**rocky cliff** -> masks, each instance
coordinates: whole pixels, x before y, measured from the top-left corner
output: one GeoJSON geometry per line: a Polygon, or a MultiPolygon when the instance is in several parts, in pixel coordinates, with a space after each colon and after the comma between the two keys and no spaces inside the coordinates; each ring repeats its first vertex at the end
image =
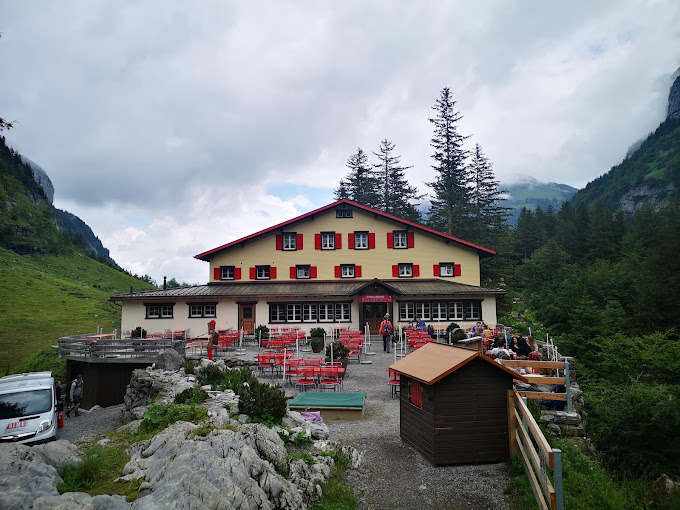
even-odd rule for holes
{"type": "Polygon", "coordinates": [[[669,95],[669,102],[668,106],[667,119],[680,119],[680,68],[677,69],[673,76],[673,83],[669,95]]]}

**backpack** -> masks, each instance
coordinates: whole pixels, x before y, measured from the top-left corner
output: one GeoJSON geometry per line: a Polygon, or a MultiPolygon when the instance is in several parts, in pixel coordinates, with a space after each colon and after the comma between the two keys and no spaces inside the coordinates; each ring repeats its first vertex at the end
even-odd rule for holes
{"type": "Polygon", "coordinates": [[[381,334],[384,335],[390,335],[392,332],[392,328],[389,322],[385,322],[382,326],[381,330],[381,334]]]}

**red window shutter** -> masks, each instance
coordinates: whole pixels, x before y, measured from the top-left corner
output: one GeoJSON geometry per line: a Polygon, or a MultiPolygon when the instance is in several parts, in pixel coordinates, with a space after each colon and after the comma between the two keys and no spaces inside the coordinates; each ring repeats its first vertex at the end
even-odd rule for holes
{"type": "Polygon", "coordinates": [[[251,267],[250,269],[249,267],[250,279],[256,279],[256,269],[255,267],[251,267]]]}
{"type": "Polygon", "coordinates": [[[276,237],[276,250],[280,250],[279,251],[283,249],[283,237],[281,234],[277,234],[276,237]]]}
{"type": "Polygon", "coordinates": [[[407,247],[410,248],[414,248],[414,232],[407,232],[407,247]]]}
{"type": "Polygon", "coordinates": [[[459,264],[454,264],[454,276],[461,276],[461,265],[459,264]]]}
{"type": "Polygon", "coordinates": [[[322,238],[321,234],[315,234],[315,249],[317,250],[321,250],[322,248],[322,238]]]}
{"type": "Polygon", "coordinates": [[[317,267],[315,266],[311,266],[310,269],[310,278],[317,278],[317,267]]]}
{"type": "Polygon", "coordinates": [[[370,233],[368,234],[369,240],[369,249],[375,249],[375,233],[370,233]]]}
{"type": "Polygon", "coordinates": [[[235,268],[234,271],[234,279],[239,280],[241,279],[241,268],[235,268]]]}
{"type": "Polygon", "coordinates": [[[355,266],[355,277],[361,277],[362,275],[362,270],[361,266],[355,266]]]}
{"type": "Polygon", "coordinates": [[[435,264],[434,266],[433,264],[433,275],[436,276],[440,276],[440,266],[439,264],[435,264]]]}
{"type": "Polygon", "coordinates": [[[216,280],[220,280],[221,278],[221,269],[220,267],[216,267],[215,269],[214,267],[214,279],[216,280]]]}
{"type": "Polygon", "coordinates": [[[419,265],[413,265],[413,275],[414,277],[418,277],[420,276],[419,269],[419,265]]]}
{"type": "Polygon", "coordinates": [[[336,278],[340,278],[342,275],[341,270],[341,266],[336,266],[334,267],[335,271],[335,276],[336,278]]]}
{"type": "Polygon", "coordinates": [[[410,391],[410,402],[419,407],[422,407],[422,387],[420,382],[412,379],[409,381],[410,391]]]}
{"type": "Polygon", "coordinates": [[[355,249],[355,234],[353,233],[349,233],[348,236],[348,249],[355,249]]]}
{"type": "Polygon", "coordinates": [[[342,248],[342,235],[343,234],[337,233],[335,235],[335,249],[337,250],[342,248]]]}
{"type": "Polygon", "coordinates": [[[270,279],[276,279],[277,271],[276,272],[276,267],[270,267],[270,279]]]}
{"type": "Polygon", "coordinates": [[[394,248],[394,235],[392,232],[388,232],[390,233],[387,233],[387,248],[394,248]]]}
{"type": "Polygon", "coordinates": [[[291,279],[295,279],[296,277],[297,271],[296,273],[296,268],[297,267],[294,266],[290,267],[290,277],[291,279]]]}
{"type": "Polygon", "coordinates": [[[296,237],[296,250],[302,250],[303,248],[303,234],[297,234],[296,237]]]}
{"type": "Polygon", "coordinates": [[[397,265],[392,265],[392,276],[394,277],[398,277],[399,275],[399,266],[397,265]]]}

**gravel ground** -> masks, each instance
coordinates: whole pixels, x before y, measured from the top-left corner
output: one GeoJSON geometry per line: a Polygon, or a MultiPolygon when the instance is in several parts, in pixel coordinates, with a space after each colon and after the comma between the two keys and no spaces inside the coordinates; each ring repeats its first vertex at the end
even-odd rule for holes
{"type": "MultiPolygon", "coordinates": [[[[410,446],[402,442],[399,435],[399,398],[390,398],[390,390],[387,383],[387,369],[394,361],[394,353],[385,353],[382,349],[382,339],[372,341],[372,351],[376,354],[365,358],[372,364],[360,364],[351,360],[343,385],[343,392],[366,392],[364,420],[327,422],[332,440],[353,446],[363,454],[363,462],[359,469],[348,471],[347,481],[359,499],[359,510],[392,510],[425,508],[435,510],[441,509],[462,510],[508,510],[502,494],[508,483],[507,465],[503,463],[474,465],[434,467],[410,446]]],[[[65,426],[58,431],[58,438],[73,441],[114,429],[122,425],[123,404],[106,408],[96,407],[89,411],[83,410],[79,417],[64,418],[65,426]]],[[[244,359],[254,359],[258,347],[247,346],[244,359]]],[[[300,393],[288,385],[285,390],[290,399],[300,393]]],[[[269,377],[262,380],[272,382],[269,377]]]]}

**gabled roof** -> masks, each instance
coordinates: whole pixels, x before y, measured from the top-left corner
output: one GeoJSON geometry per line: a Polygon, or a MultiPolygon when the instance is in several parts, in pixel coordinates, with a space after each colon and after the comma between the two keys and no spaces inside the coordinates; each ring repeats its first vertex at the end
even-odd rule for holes
{"type": "Polygon", "coordinates": [[[310,280],[304,281],[273,281],[214,283],[203,285],[154,290],[142,292],[118,294],[111,297],[111,301],[152,299],[152,300],[181,298],[188,299],[199,299],[224,297],[241,298],[270,296],[275,297],[317,298],[321,297],[336,298],[348,298],[377,283],[387,288],[395,294],[409,296],[428,295],[467,296],[497,294],[505,294],[503,290],[480,287],[439,280],[411,281],[383,280],[377,279],[369,280],[319,281],[310,280]]]}
{"type": "Polygon", "coordinates": [[[428,385],[432,385],[477,358],[489,363],[499,369],[524,382],[528,382],[525,377],[503,365],[497,363],[481,353],[473,350],[431,342],[418,349],[390,366],[390,369],[428,385]]]}
{"type": "Polygon", "coordinates": [[[449,235],[380,211],[346,199],[342,199],[335,202],[312,211],[287,221],[278,224],[268,228],[218,247],[196,255],[195,258],[200,260],[209,261],[214,254],[237,245],[302,221],[341,205],[345,205],[353,207],[401,224],[442,238],[448,241],[452,241],[478,251],[480,256],[485,256],[496,255],[495,251],[474,244],[449,235]]]}

